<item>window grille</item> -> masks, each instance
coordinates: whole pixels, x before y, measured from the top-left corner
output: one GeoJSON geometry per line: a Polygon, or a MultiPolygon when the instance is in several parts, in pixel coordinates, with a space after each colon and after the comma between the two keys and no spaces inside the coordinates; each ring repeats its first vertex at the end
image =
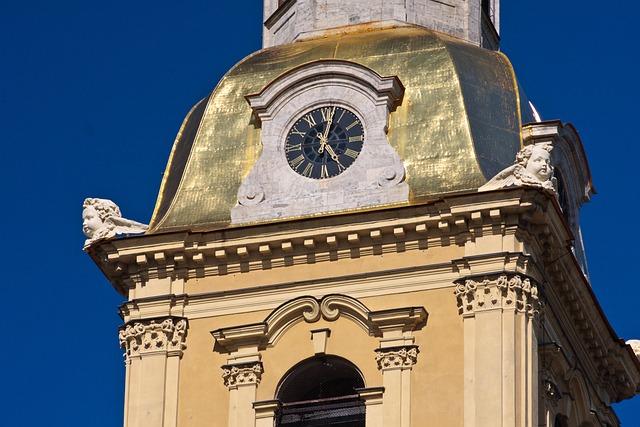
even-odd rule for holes
{"type": "Polygon", "coordinates": [[[322,399],[311,401],[283,404],[278,416],[277,426],[285,427],[312,427],[329,426],[352,427],[365,427],[365,407],[358,395],[334,398],[322,399]]]}
{"type": "Polygon", "coordinates": [[[277,397],[282,403],[280,409],[276,415],[276,427],[315,427],[328,426],[351,427],[365,427],[365,405],[357,393],[357,389],[364,387],[364,382],[362,376],[357,367],[347,360],[336,356],[323,355],[310,358],[298,364],[286,374],[278,388],[277,397]]]}

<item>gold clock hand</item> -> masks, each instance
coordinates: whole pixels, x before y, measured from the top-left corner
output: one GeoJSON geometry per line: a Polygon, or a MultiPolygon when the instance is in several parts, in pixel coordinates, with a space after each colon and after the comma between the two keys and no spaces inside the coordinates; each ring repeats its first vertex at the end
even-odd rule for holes
{"type": "Polygon", "coordinates": [[[318,150],[318,153],[322,154],[324,151],[324,149],[327,144],[326,140],[324,140],[322,135],[319,135],[320,141],[320,146],[318,150]]]}
{"type": "Polygon", "coordinates": [[[333,160],[337,162],[338,163],[340,163],[337,155],[331,146],[327,143],[325,143],[326,148],[333,160]]]}
{"type": "Polygon", "coordinates": [[[335,113],[335,107],[336,106],[332,107],[331,113],[326,123],[325,129],[323,134],[323,138],[321,138],[325,141],[325,145],[326,144],[328,137],[329,130],[332,123],[333,117],[335,113]]]}
{"type": "Polygon", "coordinates": [[[318,150],[319,153],[323,153],[324,151],[325,146],[327,146],[328,140],[328,135],[335,111],[336,106],[332,107],[330,115],[326,123],[325,129],[322,135],[319,135],[320,141],[320,146],[318,150]]]}

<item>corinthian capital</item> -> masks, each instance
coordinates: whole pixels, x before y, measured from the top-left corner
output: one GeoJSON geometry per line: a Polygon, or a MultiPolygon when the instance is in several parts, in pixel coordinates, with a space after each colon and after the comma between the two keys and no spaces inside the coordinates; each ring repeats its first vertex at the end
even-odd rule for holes
{"type": "Polygon", "coordinates": [[[417,346],[411,345],[406,346],[376,349],[376,361],[380,370],[405,369],[409,369],[413,367],[417,361],[417,356],[419,352],[417,346]]]}
{"type": "Polygon", "coordinates": [[[180,355],[186,347],[185,340],[187,329],[187,320],[182,318],[171,318],[142,320],[128,323],[121,328],[119,332],[119,337],[120,345],[125,351],[125,356],[128,361],[131,358],[160,352],[173,353],[180,355]]]}
{"type": "Polygon", "coordinates": [[[237,364],[229,365],[225,365],[222,367],[224,384],[229,388],[233,388],[241,385],[258,384],[260,383],[263,370],[262,362],[252,362],[250,363],[237,364]]]}
{"type": "Polygon", "coordinates": [[[538,313],[539,305],[538,289],[536,284],[528,277],[513,273],[507,273],[491,276],[462,279],[457,282],[455,293],[458,305],[459,313],[463,315],[485,310],[508,308],[513,308],[518,312],[534,315],[538,313]]]}

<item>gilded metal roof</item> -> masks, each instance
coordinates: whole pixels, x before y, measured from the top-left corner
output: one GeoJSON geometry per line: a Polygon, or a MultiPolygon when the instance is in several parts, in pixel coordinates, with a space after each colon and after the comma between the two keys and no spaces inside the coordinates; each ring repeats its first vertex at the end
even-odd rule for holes
{"type": "Polygon", "coordinates": [[[150,233],[182,229],[211,230],[230,227],[230,209],[235,206],[238,188],[260,154],[260,130],[252,118],[252,111],[244,96],[257,93],[276,77],[302,64],[324,59],[343,59],[367,66],[382,76],[397,76],[405,86],[404,102],[390,115],[388,140],[403,160],[410,189],[410,204],[418,204],[445,193],[474,190],[512,162],[521,144],[520,128],[522,119],[519,90],[511,64],[503,54],[483,49],[420,27],[399,27],[323,38],[265,49],[248,56],[228,72],[210,95],[194,106],[187,116],[178,134],[166,168],[150,227],[150,233]]]}

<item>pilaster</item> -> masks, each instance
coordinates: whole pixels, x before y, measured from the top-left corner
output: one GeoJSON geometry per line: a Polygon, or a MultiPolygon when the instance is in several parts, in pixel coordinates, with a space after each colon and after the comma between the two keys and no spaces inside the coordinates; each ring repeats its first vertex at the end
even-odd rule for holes
{"type": "Polygon", "coordinates": [[[383,404],[383,425],[390,426],[409,427],[411,424],[411,379],[410,375],[412,368],[417,361],[417,356],[419,352],[418,347],[412,344],[413,338],[403,340],[406,344],[398,346],[394,345],[388,346],[389,342],[381,342],[381,347],[376,350],[376,360],[379,368],[382,372],[384,389],[386,390],[385,397],[383,404]]]}
{"type": "Polygon", "coordinates": [[[228,427],[254,427],[256,424],[256,415],[259,411],[255,411],[253,406],[257,395],[257,388],[261,380],[264,369],[261,361],[261,357],[256,348],[252,347],[242,347],[231,354],[227,364],[222,367],[222,376],[224,383],[229,390],[229,416],[228,427]]]}
{"type": "Polygon", "coordinates": [[[537,397],[538,378],[537,319],[539,303],[537,285],[533,279],[522,274],[506,272],[463,278],[456,282],[456,295],[459,312],[463,317],[464,327],[464,378],[465,382],[464,393],[465,406],[464,427],[481,427],[512,426],[533,427],[538,425],[537,397]]]}
{"type": "Polygon", "coordinates": [[[175,427],[177,423],[178,393],[180,360],[186,346],[185,342],[188,325],[186,318],[166,317],[133,321],[123,325],[119,332],[120,345],[125,351],[126,377],[125,414],[124,427],[175,427]]]}

